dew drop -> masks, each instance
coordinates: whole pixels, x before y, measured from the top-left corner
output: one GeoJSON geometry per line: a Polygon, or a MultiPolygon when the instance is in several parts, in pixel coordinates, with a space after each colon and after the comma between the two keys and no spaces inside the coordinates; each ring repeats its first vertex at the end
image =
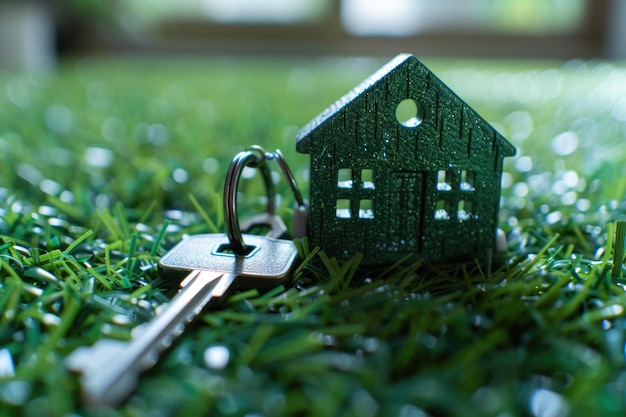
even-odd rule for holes
{"type": "Polygon", "coordinates": [[[228,365],[230,358],[230,354],[228,349],[224,346],[216,345],[218,346],[212,346],[208,348],[204,351],[204,361],[207,367],[213,369],[224,369],[228,365]]]}

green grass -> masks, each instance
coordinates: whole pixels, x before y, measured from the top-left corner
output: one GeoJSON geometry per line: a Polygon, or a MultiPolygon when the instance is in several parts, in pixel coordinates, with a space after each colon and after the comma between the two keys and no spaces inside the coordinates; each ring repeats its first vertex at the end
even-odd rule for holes
{"type": "MultiPolygon", "coordinates": [[[[358,257],[342,265],[301,241],[297,242],[305,261],[283,287],[264,293],[249,291],[233,295],[223,306],[204,312],[153,369],[145,373],[135,394],[116,410],[88,410],[82,404],[76,376],[65,371],[62,361],[75,347],[93,344],[101,338],[127,339],[133,327],[147,320],[172,294],[173,283],[160,277],[156,265],[159,257],[186,234],[223,231],[221,191],[228,163],[237,152],[252,144],[282,149],[306,195],[308,158],[295,153],[295,132],[306,122],[385,62],[371,59],[275,60],[147,60],[87,59],[65,63],[56,75],[36,79],[0,72],[0,408],[2,415],[46,416],[93,415],[116,416],[296,415],[341,416],[555,416],[624,415],[625,401],[626,282],[620,261],[612,279],[615,222],[625,215],[626,66],[599,62],[490,62],[426,60],[427,64],[518,147],[518,157],[507,161],[500,222],[508,237],[508,252],[500,256],[489,278],[478,263],[429,267],[412,258],[381,270],[360,270],[358,257]],[[230,353],[224,368],[209,366],[204,355],[224,348],[230,353]]],[[[262,211],[260,178],[240,182],[247,198],[239,203],[242,216],[262,211]]],[[[285,186],[280,214],[289,220],[292,203],[285,186]]]]}

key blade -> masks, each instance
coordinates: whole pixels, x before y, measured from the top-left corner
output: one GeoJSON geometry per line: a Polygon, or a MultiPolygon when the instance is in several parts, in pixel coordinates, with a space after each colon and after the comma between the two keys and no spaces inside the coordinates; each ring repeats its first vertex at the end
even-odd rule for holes
{"type": "Polygon", "coordinates": [[[184,328],[202,309],[213,296],[220,295],[232,284],[236,276],[210,271],[194,271],[187,281],[187,285],[171,300],[163,311],[152,319],[137,337],[128,342],[101,340],[89,348],[79,348],[66,359],[66,368],[82,373],[81,380],[85,402],[92,406],[115,406],[128,397],[137,385],[139,374],[147,368],[155,364],[161,352],[170,346],[174,338],[182,332],[184,328]]]}

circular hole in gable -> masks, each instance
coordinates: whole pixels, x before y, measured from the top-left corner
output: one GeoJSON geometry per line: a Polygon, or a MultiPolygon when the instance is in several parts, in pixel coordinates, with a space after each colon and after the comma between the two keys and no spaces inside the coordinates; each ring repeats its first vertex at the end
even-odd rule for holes
{"type": "Polygon", "coordinates": [[[424,116],[424,112],[422,107],[420,103],[413,99],[408,98],[401,101],[396,108],[396,119],[402,126],[410,128],[414,128],[418,126],[422,123],[424,116]]]}

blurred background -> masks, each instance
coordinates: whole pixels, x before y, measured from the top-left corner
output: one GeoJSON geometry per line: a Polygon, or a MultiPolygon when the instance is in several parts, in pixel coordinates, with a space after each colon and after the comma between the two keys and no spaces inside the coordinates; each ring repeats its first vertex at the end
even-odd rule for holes
{"type": "Polygon", "coordinates": [[[193,212],[188,196],[193,194],[219,221],[220,207],[212,200],[220,191],[227,165],[235,154],[251,144],[282,148],[304,192],[308,191],[308,156],[295,153],[294,141],[299,128],[398,53],[413,53],[517,147],[517,157],[507,158],[502,186],[512,216],[551,215],[552,222],[568,218],[560,210],[594,211],[592,202],[621,201],[626,193],[626,147],[626,72],[622,59],[626,59],[626,0],[177,0],[0,0],[0,198],[18,191],[31,202],[51,201],[72,205],[84,195],[86,213],[122,200],[127,207],[140,207],[155,200],[158,209],[179,208],[193,212]]]}
{"type": "MultiPolygon", "coordinates": [[[[455,283],[470,283],[465,267],[457,269],[459,281],[434,274],[434,288],[394,277],[418,272],[403,267],[386,275],[392,284],[344,294],[339,280],[329,280],[323,295],[296,289],[254,304],[241,297],[225,306],[230,309],[186,330],[192,332],[147,379],[119,415],[171,415],[183,405],[182,415],[209,415],[198,403],[216,404],[222,414],[289,415],[288,407],[321,416],[335,406],[350,415],[431,415],[405,403],[411,395],[430,405],[432,393],[442,405],[439,416],[452,404],[460,415],[512,415],[553,416],[624,415],[624,293],[607,279],[583,281],[597,269],[608,273],[612,221],[626,215],[626,63],[626,0],[0,0],[0,411],[0,415],[78,415],[80,397],[74,380],[69,381],[61,359],[74,346],[87,345],[102,337],[127,337],[136,317],[148,317],[139,298],[160,292],[154,258],[187,234],[224,232],[222,195],[225,175],[234,155],[252,144],[282,150],[305,197],[309,188],[309,156],[296,153],[294,141],[300,128],[400,52],[412,53],[517,147],[517,156],[505,160],[500,217],[511,251],[521,262],[557,232],[562,236],[544,265],[538,256],[510,268],[530,280],[510,278],[510,295],[499,284],[489,299],[482,283],[467,293],[455,283]],[[213,370],[203,358],[206,347],[230,347],[230,366],[213,370]],[[400,294],[414,288],[425,293],[400,299],[400,294]],[[601,402],[616,412],[589,411],[601,402]],[[18,380],[6,378],[12,371],[15,359],[18,380]],[[24,272],[23,283],[6,276],[24,272]],[[89,309],[79,311],[78,293],[89,309]],[[57,287],[57,275],[72,285],[57,287]],[[436,300],[449,284],[454,291],[436,300]],[[389,321],[418,317],[418,322],[389,321]],[[11,241],[22,247],[17,257],[11,241]],[[576,279],[566,283],[570,268],[576,279]]],[[[243,172],[238,205],[242,217],[263,212],[267,202],[258,169],[243,172]]],[[[289,224],[293,216],[292,194],[279,174],[277,212],[289,224]]],[[[302,284],[317,286],[317,273],[312,270],[311,281],[302,284]]]]}
{"type": "Polygon", "coordinates": [[[400,51],[408,51],[423,56],[556,58],[626,58],[626,2],[622,0],[229,0],[182,0],[174,2],[163,0],[114,0],[103,2],[92,0],[0,0],[0,68],[37,70],[53,68],[60,57],[67,55],[110,53],[245,55],[337,55],[388,56],[400,51]]]}

